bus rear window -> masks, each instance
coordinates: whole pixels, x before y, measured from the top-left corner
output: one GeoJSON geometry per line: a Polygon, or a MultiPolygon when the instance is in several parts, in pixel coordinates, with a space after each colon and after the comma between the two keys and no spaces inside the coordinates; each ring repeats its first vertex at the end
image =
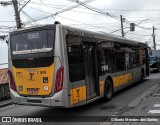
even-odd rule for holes
{"type": "Polygon", "coordinates": [[[27,32],[12,36],[11,37],[11,43],[12,53],[15,55],[20,54],[35,53],[51,51],[53,48],[54,33],[53,30],[41,30],[43,31],[39,31],[27,32]]]}

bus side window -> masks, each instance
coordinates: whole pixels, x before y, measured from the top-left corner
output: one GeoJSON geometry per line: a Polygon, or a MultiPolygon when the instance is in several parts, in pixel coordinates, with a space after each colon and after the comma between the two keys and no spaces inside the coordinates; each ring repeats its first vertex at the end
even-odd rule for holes
{"type": "Polygon", "coordinates": [[[139,53],[141,53],[137,50],[133,50],[133,53],[130,53],[130,60],[131,68],[134,68],[140,66],[141,59],[139,53]]]}
{"type": "Polygon", "coordinates": [[[116,63],[117,71],[121,71],[125,70],[125,56],[124,58],[125,54],[121,52],[119,52],[117,51],[115,55],[115,59],[116,63]]]}
{"type": "Polygon", "coordinates": [[[113,53],[114,55],[113,50],[112,43],[108,41],[104,41],[106,42],[99,43],[98,48],[98,53],[99,67],[100,65],[99,69],[100,75],[105,74],[106,72],[110,72],[109,73],[114,71],[113,66],[114,65],[113,62],[113,53]]]}
{"type": "Polygon", "coordinates": [[[145,50],[141,50],[141,64],[144,65],[145,65],[146,61],[145,58],[146,60],[146,55],[145,50]]]}
{"type": "Polygon", "coordinates": [[[73,45],[71,46],[68,47],[69,63],[71,64],[74,64],[83,63],[83,61],[82,50],[81,45],[73,45]]]}
{"type": "Polygon", "coordinates": [[[73,82],[85,79],[84,64],[83,58],[82,45],[77,45],[71,44],[73,45],[68,46],[68,55],[69,69],[70,81],[73,82]]]}
{"type": "Polygon", "coordinates": [[[129,53],[125,53],[125,68],[128,69],[130,68],[129,57],[129,53]]]}
{"type": "Polygon", "coordinates": [[[105,62],[105,66],[108,67],[106,71],[107,72],[111,73],[111,71],[112,73],[114,69],[113,68],[113,51],[111,46],[105,46],[103,47],[105,62]]]}
{"type": "MultiPolygon", "coordinates": [[[[105,68],[105,63],[106,65],[105,61],[104,52],[102,48],[101,44],[100,42],[97,46],[97,50],[98,60],[98,64],[99,74],[100,76],[105,74],[106,73],[105,68]]],[[[107,68],[107,67],[106,66],[106,68],[107,68]]]]}

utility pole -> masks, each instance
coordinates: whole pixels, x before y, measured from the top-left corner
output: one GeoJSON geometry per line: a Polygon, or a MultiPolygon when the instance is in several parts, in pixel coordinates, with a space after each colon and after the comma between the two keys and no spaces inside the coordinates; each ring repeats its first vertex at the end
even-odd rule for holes
{"type": "Polygon", "coordinates": [[[156,46],[155,39],[155,29],[153,25],[153,33],[152,37],[153,35],[153,40],[154,50],[156,50],[156,46]]]}
{"type": "Polygon", "coordinates": [[[20,29],[21,27],[20,13],[18,9],[18,1],[17,0],[14,0],[10,1],[1,1],[0,3],[2,6],[6,6],[14,4],[13,5],[15,13],[15,17],[17,29],[20,29]]]}
{"type": "Polygon", "coordinates": [[[124,37],[123,24],[123,20],[122,15],[120,15],[121,25],[121,29],[122,37],[124,37]]]}
{"type": "Polygon", "coordinates": [[[20,12],[19,14],[18,8],[18,4],[17,0],[12,0],[14,8],[15,13],[15,17],[17,28],[18,29],[22,28],[21,27],[20,12]]]}

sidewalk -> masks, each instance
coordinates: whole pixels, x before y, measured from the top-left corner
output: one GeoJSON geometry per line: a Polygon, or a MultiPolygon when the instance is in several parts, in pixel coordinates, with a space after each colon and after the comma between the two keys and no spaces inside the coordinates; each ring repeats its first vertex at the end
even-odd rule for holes
{"type": "Polygon", "coordinates": [[[145,119],[148,121],[140,122],[108,122],[101,123],[101,125],[156,125],[160,124],[160,82],[157,83],[149,89],[147,90],[142,94],[135,99],[135,100],[128,104],[127,109],[127,110],[120,112],[114,116],[127,116],[125,117],[134,116],[139,116],[139,119],[144,118],[146,115],[145,119]],[[147,117],[153,117],[157,118],[158,115],[158,121],[152,121],[152,122],[148,120],[147,117]]]}

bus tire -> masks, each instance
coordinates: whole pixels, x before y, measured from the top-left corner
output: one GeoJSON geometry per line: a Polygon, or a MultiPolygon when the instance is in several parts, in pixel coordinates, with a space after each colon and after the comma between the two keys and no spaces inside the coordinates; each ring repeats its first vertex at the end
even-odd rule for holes
{"type": "Polygon", "coordinates": [[[105,83],[104,97],[104,101],[108,101],[112,99],[113,93],[113,85],[111,80],[109,79],[107,79],[105,83]]]}

